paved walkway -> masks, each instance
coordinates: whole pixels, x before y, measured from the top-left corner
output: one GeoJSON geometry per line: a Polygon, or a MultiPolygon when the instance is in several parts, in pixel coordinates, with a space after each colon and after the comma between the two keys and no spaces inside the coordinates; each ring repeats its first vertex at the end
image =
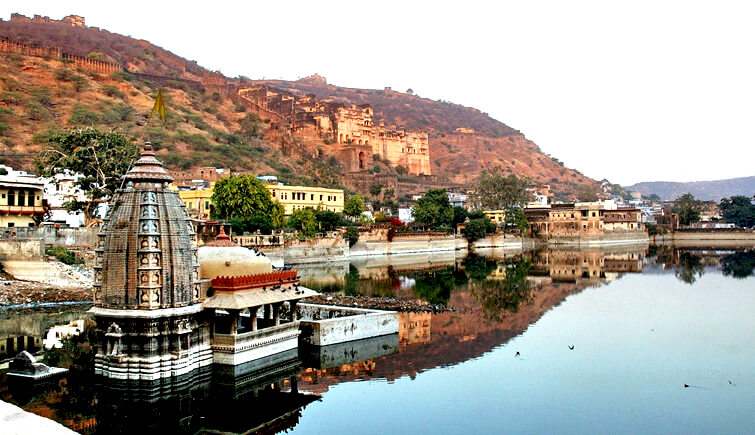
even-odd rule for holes
{"type": "Polygon", "coordinates": [[[35,434],[68,435],[77,433],[54,421],[26,411],[15,405],[0,400],[0,432],[4,435],[30,435],[35,434]]]}

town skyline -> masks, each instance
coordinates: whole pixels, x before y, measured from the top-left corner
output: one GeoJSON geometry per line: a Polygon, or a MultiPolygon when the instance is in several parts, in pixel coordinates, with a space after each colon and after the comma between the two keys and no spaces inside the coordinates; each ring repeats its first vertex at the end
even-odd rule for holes
{"type": "Polygon", "coordinates": [[[540,15],[526,7],[505,5],[498,10],[477,4],[459,12],[444,5],[427,12],[420,6],[405,6],[402,16],[416,19],[390,32],[393,9],[388,5],[361,19],[362,38],[340,38],[338,51],[325,44],[291,53],[288,37],[303,44],[311,34],[326,41],[338,28],[318,23],[347,18],[342,8],[333,4],[318,7],[295,3],[286,9],[302,13],[282,15],[284,10],[271,5],[255,5],[255,11],[237,7],[231,17],[222,6],[205,10],[161,10],[158,4],[116,12],[90,1],[64,5],[42,2],[31,6],[13,1],[6,3],[5,20],[13,13],[48,15],[56,19],[72,13],[86,17],[87,24],[148,41],[231,77],[241,75],[253,78],[282,78],[291,80],[318,73],[339,86],[381,89],[387,86],[402,91],[411,87],[419,96],[474,107],[519,130],[548,153],[593,178],[627,185],[643,181],[697,181],[752,176],[753,134],[746,129],[746,120],[754,115],[746,103],[755,93],[747,78],[755,71],[750,60],[737,58],[737,46],[748,40],[743,15],[734,4],[710,10],[694,6],[684,7],[683,20],[673,20],[676,9],[667,4],[646,15],[643,5],[624,10],[588,6],[585,2],[569,8],[553,4],[540,15]],[[401,47],[402,62],[374,62],[365,55],[350,55],[368,49],[391,58],[391,47],[401,47]],[[243,45],[226,42],[249,40],[249,56],[244,55],[243,45]],[[287,20],[243,20],[259,15],[287,20]],[[488,26],[505,14],[505,26],[488,26]],[[276,32],[279,25],[287,26],[290,32],[276,32]],[[698,26],[703,20],[710,24],[704,28],[698,26]],[[645,32],[632,33],[645,25],[645,32]],[[455,64],[459,57],[468,61],[455,64]]]}

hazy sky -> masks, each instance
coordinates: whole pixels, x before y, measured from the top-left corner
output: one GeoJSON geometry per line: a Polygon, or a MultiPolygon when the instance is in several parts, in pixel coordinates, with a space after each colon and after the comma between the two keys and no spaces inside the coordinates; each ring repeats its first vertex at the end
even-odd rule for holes
{"type": "Polygon", "coordinates": [[[591,177],[626,184],[651,180],[690,181],[755,175],[755,58],[753,54],[755,2],[640,1],[626,2],[530,1],[448,2],[377,1],[373,2],[283,1],[251,2],[132,2],[2,0],[0,16],[8,20],[12,12],[46,15],[56,19],[72,13],[84,16],[88,25],[146,40],[228,76],[294,79],[316,73],[325,76],[329,83],[350,87],[404,90],[411,87],[419,96],[473,106],[523,133],[547,152],[591,177]]]}

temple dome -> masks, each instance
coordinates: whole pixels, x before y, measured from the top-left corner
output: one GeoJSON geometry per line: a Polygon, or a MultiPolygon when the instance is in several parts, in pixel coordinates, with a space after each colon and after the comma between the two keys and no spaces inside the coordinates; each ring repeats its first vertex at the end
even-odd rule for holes
{"type": "Polygon", "coordinates": [[[96,255],[94,290],[95,307],[118,309],[146,309],[175,308],[190,305],[199,301],[198,267],[192,222],[177,192],[169,189],[168,184],[172,179],[155,155],[150,144],[146,142],[140,157],[129,172],[123,176],[123,186],[115,192],[111,201],[111,207],[100,231],[96,255]]]}
{"type": "Polygon", "coordinates": [[[272,264],[268,258],[246,248],[240,247],[231,242],[221,226],[220,234],[216,237],[216,241],[203,246],[198,249],[198,257],[200,265],[200,275],[202,279],[213,279],[220,276],[225,277],[236,277],[267,273],[272,272],[272,264]]]}

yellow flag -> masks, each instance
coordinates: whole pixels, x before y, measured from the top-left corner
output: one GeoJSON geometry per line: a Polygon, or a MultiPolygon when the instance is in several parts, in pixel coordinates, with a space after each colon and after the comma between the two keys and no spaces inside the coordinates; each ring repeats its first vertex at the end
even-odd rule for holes
{"type": "Polygon", "coordinates": [[[155,103],[148,119],[147,125],[151,119],[152,115],[156,112],[159,117],[167,124],[167,119],[165,106],[161,87],[159,88],[155,103]]]}

